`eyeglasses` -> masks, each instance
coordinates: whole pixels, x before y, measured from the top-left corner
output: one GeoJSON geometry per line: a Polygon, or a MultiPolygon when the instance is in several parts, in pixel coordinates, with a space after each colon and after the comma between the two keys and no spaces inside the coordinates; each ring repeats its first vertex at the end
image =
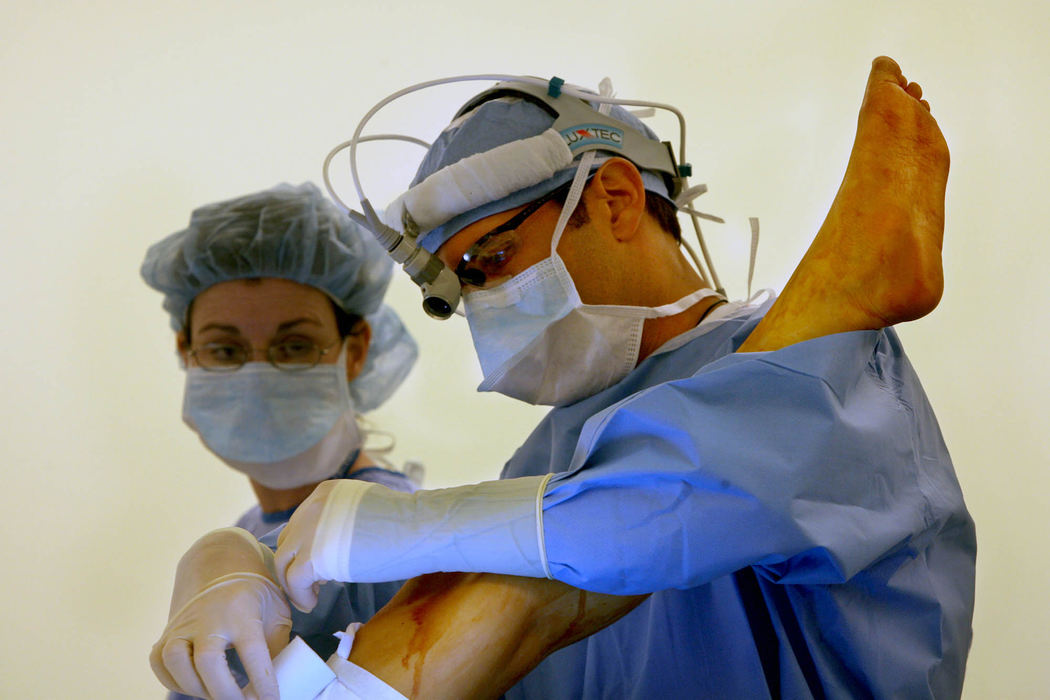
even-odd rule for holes
{"type": "Polygon", "coordinates": [[[454,272],[462,283],[479,288],[490,287],[510,276],[505,268],[521,246],[521,240],[516,230],[533,214],[549,201],[564,195],[568,191],[571,181],[534,201],[498,227],[480,237],[463,255],[454,272]]]}
{"type": "MultiPolygon", "coordinates": [[[[325,348],[321,348],[311,341],[299,339],[286,339],[270,345],[265,350],[265,357],[270,364],[281,371],[294,372],[306,370],[316,366],[326,354],[339,345],[339,340],[325,348]]],[[[232,372],[239,369],[254,356],[256,352],[262,350],[234,343],[210,342],[189,351],[189,356],[195,359],[198,366],[207,371],[218,372],[232,372]]]]}

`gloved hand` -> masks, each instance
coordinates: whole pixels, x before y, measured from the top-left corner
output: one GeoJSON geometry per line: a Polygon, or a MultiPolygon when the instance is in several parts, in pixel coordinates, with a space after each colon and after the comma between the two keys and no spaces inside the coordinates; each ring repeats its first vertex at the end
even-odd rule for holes
{"type": "Polygon", "coordinates": [[[544,578],[548,577],[541,541],[541,500],[549,476],[536,476],[407,494],[372,483],[347,479],[322,482],[297,509],[278,539],[275,561],[276,576],[292,604],[307,612],[315,606],[320,582],[330,580],[345,582],[377,582],[406,579],[439,571],[487,572],[544,578]]]}
{"type": "Polygon", "coordinates": [[[276,700],[278,692],[271,658],[288,644],[291,625],[290,608],[272,576],[272,553],[245,531],[233,527],[207,534],[194,544],[180,562],[172,598],[172,612],[165,630],[151,651],[150,660],[155,675],[167,688],[181,693],[220,700],[242,700],[244,696],[228,666],[225,651],[232,646],[236,651],[260,699],[276,700]]]}
{"type": "MultiPolygon", "coordinates": [[[[321,581],[328,580],[317,576],[312,561],[313,544],[317,527],[329,496],[344,481],[351,486],[342,491],[344,506],[347,510],[353,510],[365,491],[373,485],[369,482],[347,479],[325,481],[318,485],[307,499],[300,504],[278,537],[278,546],[274,564],[277,578],[292,604],[305,613],[316,607],[321,581]]],[[[335,580],[350,580],[345,577],[335,580]]]]}

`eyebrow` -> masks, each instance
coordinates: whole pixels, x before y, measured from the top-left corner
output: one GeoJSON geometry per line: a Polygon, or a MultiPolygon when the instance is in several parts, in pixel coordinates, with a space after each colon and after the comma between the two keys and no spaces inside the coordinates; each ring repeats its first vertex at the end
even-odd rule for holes
{"type": "Polygon", "coordinates": [[[284,322],[278,325],[277,332],[280,333],[291,329],[300,324],[306,323],[307,324],[311,324],[319,327],[323,325],[319,320],[308,317],[302,317],[300,318],[284,322]]]}
{"type": "Polygon", "coordinates": [[[200,334],[209,331],[219,331],[236,335],[237,334],[241,334],[239,328],[235,326],[216,323],[209,323],[197,330],[197,333],[200,334]]]}
{"type": "MultiPolygon", "coordinates": [[[[322,326],[321,322],[316,319],[308,317],[301,317],[278,324],[275,335],[289,330],[300,324],[311,324],[317,326],[322,326]]],[[[232,335],[243,335],[237,326],[219,323],[209,323],[197,330],[197,334],[201,334],[208,331],[218,331],[228,333],[232,335]]]]}

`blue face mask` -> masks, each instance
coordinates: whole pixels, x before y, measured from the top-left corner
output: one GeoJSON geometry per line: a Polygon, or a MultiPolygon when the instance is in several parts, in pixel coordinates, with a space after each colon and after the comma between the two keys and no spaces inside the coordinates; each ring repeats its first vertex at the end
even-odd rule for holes
{"type": "Polygon", "coordinates": [[[230,373],[210,372],[196,367],[188,368],[183,409],[183,420],[197,432],[209,449],[222,458],[238,462],[263,464],[279,462],[304,452],[321,442],[341,420],[352,422],[352,404],[348,388],[344,345],[335,364],[320,364],[308,369],[294,372],[282,371],[265,362],[251,362],[230,373]]]}

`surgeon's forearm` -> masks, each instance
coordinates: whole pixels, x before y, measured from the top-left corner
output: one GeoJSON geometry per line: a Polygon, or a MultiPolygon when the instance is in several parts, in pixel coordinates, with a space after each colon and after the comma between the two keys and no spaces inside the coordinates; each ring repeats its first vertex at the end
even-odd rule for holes
{"type": "Polygon", "coordinates": [[[350,659],[411,698],[497,698],[551,652],[606,627],[643,601],[646,596],[611,596],[583,591],[555,581],[501,575],[451,573],[422,576],[408,582],[394,599],[358,632],[350,659]]]}

